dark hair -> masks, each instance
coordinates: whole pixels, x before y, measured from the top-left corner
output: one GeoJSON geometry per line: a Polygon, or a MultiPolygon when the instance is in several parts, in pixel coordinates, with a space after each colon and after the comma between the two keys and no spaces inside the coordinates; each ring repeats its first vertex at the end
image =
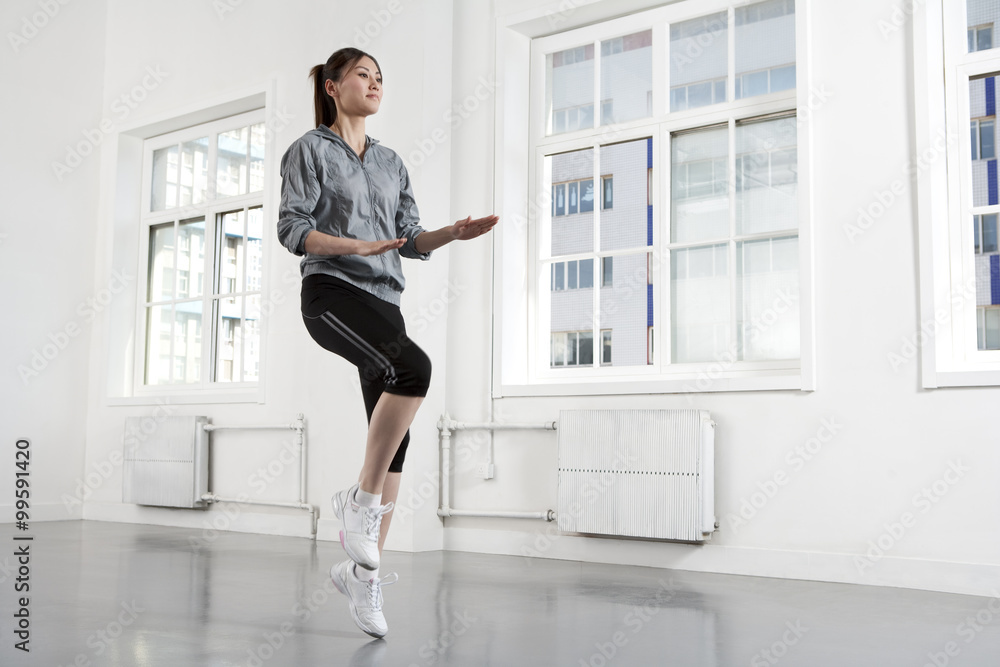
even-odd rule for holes
{"type": "Polygon", "coordinates": [[[316,125],[330,125],[337,119],[337,110],[335,100],[325,91],[325,81],[330,80],[340,83],[344,74],[352,68],[364,57],[369,57],[380,71],[378,63],[373,56],[356,48],[350,47],[345,47],[334,52],[325,64],[318,65],[311,68],[310,75],[314,81],[314,101],[316,125]]]}

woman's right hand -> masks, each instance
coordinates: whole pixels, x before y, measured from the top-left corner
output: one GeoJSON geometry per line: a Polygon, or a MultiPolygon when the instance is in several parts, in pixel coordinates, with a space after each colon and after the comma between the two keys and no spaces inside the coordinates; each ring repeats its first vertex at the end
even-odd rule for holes
{"type": "Polygon", "coordinates": [[[402,247],[406,243],[406,238],[401,239],[394,239],[386,241],[358,241],[358,247],[355,254],[362,256],[367,256],[383,254],[388,251],[402,247]]]}

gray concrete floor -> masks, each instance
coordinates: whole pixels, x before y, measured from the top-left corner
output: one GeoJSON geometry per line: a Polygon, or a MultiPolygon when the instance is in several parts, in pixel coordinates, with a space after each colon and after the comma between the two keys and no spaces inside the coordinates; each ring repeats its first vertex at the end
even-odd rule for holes
{"type": "Polygon", "coordinates": [[[0,525],[0,665],[63,666],[362,666],[606,666],[615,665],[730,666],[736,665],[873,666],[1000,666],[1000,602],[989,598],[883,588],[684,572],[659,569],[447,552],[384,554],[383,572],[397,571],[401,580],[383,589],[389,631],[384,640],[373,640],[354,627],[345,600],[328,581],[329,566],[345,557],[340,544],[289,538],[88,521],[32,523],[30,550],[30,654],[14,650],[16,561],[13,525],[0,525]]]}

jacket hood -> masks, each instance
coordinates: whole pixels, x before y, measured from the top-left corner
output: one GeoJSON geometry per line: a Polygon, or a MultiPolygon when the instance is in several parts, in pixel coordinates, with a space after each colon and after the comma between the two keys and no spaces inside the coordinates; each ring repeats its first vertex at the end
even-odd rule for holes
{"type": "MultiPolygon", "coordinates": [[[[320,125],[316,128],[306,133],[312,135],[324,138],[331,141],[343,143],[346,147],[346,141],[327,126],[325,125],[320,125]]],[[[373,138],[366,134],[366,145],[371,145],[378,144],[379,140],[373,138]]]]}

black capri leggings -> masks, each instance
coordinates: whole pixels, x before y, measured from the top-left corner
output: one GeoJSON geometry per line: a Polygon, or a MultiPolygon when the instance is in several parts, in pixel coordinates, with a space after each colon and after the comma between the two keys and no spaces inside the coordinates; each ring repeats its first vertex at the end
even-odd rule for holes
{"type": "MultiPolygon", "coordinates": [[[[425,397],[428,389],[431,373],[431,359],[406,335],[404,320],[398,307],[336,277],[324,274],[309,274],[302,279],[301,308],[304,323],[312,338],[324,348],[339,355],[357,367],[369,424],[378,400],[383,392],[407,396],[425,397]]],[[[389,467],[389,472],[401,472],[410,437],[409,429],[404,436],[389,467]]]]}

